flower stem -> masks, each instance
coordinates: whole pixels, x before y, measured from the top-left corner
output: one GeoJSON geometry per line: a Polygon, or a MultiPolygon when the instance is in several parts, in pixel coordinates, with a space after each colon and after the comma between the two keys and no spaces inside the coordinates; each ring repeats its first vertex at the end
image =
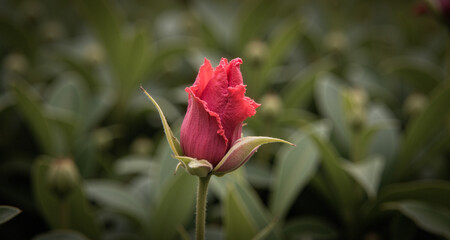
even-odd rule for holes
{"type": "Polygon", "coordinates": [[[199,177],[197,193],[196,219],[196,240],[204,240],[205,238],[205,225],[206,207],[208,188],[208,186],[211,175],[207,175],[206,177],[199,177]]]}
{"type": "Polygon", "coordinates": [[[68,229],[69,227],[69,208],[68,204],[67,199],[64,198],[60,200],[60,220],[61,228],[64,229],[68,229]]]}

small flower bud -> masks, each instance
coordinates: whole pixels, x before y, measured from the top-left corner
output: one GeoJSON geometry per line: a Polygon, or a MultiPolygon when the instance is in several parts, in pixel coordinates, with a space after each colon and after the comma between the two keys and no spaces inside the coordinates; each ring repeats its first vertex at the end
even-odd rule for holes
{"type": "Polygon", "coordinates": [[[348,89],[344,94],[344,100],[347,120],[352,129],[356,131],[361,129],[366,123],[367,119],[366,106],[368,99],[367,95],[365,91],[360,89],[348,89]]]}
{"type": "Polygon", "coordinates": [[[90,43],[84,48],[83,53],[83,57],[88,63],[92,65],[96,65],[103,62],[104,60],[104,53],[100,45],[99,45],[95,43],[90,43]]]}
{"type": "Polygon", "coordinates": [[[143,137],[135,139],[131,145],[131,151],[136,154],[141,155],[149,155],[151,152],[153,148],[153,142],[148,138],[143,137]]]}
{"type": "Polygon", "coordinates": [[[426,106],[427,102],[427,97],[422,94],[416,93],[412,93],[405,101],[404,106],[404,110],[407,115],[411,117],[413,117],[419,114],[423,111],[426,106]]]}
{"type": "Polygon", "coordinates": [[[50,188],[58,197],[62,199],[66,197],[73,189],[77,185],[79,177],[77,168],[71,158],[63,158],[61,159],[57,159],[53,161],[48,172],[48,184],[50,188]]]}
{"type": "Polygon", "coordinates": [[[255,40],[246,45],[245,50],[244,49],[245,54],[248,58],[251,63],[259,64],[260,62],[266,58],[268,52],[268,48],[267,44],[262,41],[258,40],[255,40]]]}
{"type": "Polygon", "coordinates": [[[24,73],[28,68],[28,62],[24,55],[17,53],[12,53],[8,55],[5,58],[3,63],[6,70],[7,70],[14,73],[24,73]]]}
{"type": "Polygon", "coordinates": [[[281,99],[278,95],[269,93],[269,94],[264,95],[261,100],[261,106],[262,106],[260,111],[264,114],[268,116],[277,116],[280,112],[281,108],[282,110],[283,103],[281,99]]]}
{"type": "Polygon", "coordinates": [[[347,37],[344,33],[337,31],[335,31],[328,34],[325,39],[325,44],[330,50],[341,51],[345,49],[348,45],[348,41],[347,37]]]}
{"type": "Polygon", "coordinates": [[[41,34],[45,41],[55,41],[60,39],[64,37],[65,33],[65,29],[63,25],[60,22],[56,21],[45,21],[41,27],[41,34]]]}

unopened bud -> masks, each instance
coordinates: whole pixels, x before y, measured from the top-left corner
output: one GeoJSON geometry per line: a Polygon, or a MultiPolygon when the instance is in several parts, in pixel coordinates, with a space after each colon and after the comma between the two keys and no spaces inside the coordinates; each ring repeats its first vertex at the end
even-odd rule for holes
{"type": "Polygon", "coordinates": [[[367,118],[366,110],[366,106],[368,99],[367,95],[365,91],[360,89],[348,89],[344,94],[344,104],[346,112],[347,120],[353,130],[359,130],[366,124],[367,118]]]}
{"type": "Polygon", "coordinates": [[[325,39],[325,45],[331,50],[341,51],[345,49],[348,45],[348,41],[347,36],[343,33],[339,31],[335,31],[328,34],[325,39]]]}
{"type": "Polygon", "coordinates": [[[409,116],[415,116],[419,114],[423,111],[426,106],[427,102],[427,99],[425,95],[417,93],[412,93],[414,94],[409,95],[404,104],[404,109],[405,113],[409,116]]]}
{"type": "Polygon", "coordinates": [[[47,41],[53,41],[61,39],[65,34],[65,30],[63,25],[60,22],[56,21],[47,21],[42,25],[41,30],[42,37],[47,41]]]}
{"type": "Polygon", "coordinates": [[[279,114],[281,109],[282,109],[283,103],[279,96],[278,95],[269,93],[269,94],[264,95],[261,100],[261,109],[260,111],[264,114],[268,116],[275,116],[279,114]]]}
{"type": "Polygon", "coordinates": [[[142,155],[146,155],[150,154],[153,148],[153,144],[151,140],[152,139],[142,137],[140,138],[135,139],[131,145],[131,151],[136,154],[142,155]]]}
{"type": "Polygon", "coordinates": [[[95,43],[90,43],[84,48],[83,55],[84,59],[90,64],[92,65],[96,65],[104,61],[104,53],[100,45],[99,45],[95,43]]]}
{"type": "Polygon", "coordinates": [[[63,158],[61,159],[57,159],[52,162],[49,169],[48,174],[48,184],[50,188],[58,197],[62,199],[66,197],[73,189],[78,183],[79,177],[78,171],[73,161],[69,158],[63,158]]]}
{"type": "Polygon", "coordinates": [[[4,64],[5,68],[6,69],[12,72],[17,73],[22,73],[26,71],[28,67],[28,62],[24,55],[17,53],[11,53],[5,57],[3,64],[4,64]]]}
{"type": "Polygon", "coordinates": [[[258,40],[253,40],[255,41],[250,42],[245,48],[244,52],[245,54],[251,62],[256,63],[260,63],[264,58],[265,60],[268,50],[267,44],[262,41],[258,40]]]}

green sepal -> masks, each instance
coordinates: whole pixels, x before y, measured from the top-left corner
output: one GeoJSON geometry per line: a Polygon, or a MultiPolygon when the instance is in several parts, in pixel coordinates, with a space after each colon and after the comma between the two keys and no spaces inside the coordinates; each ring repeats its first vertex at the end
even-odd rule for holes
{"type": "MultiPolygon", "coordinates": [[[[175,156],[185,168],[189,174],[201,177],[205,177],[210,173],[213,168],[213,166],[208,161],[204,160],[197,160],[197,159],[185,156],[175,156]]],[[[180,164],[177,167],[178,170],[178,167],[180,164]]]]}
{"type": "Polygon", "coordinates": [[[289,144],[294,146],[295,145],[287,141],[281,139],[268,137],[258,136],[251,136],[247,137],[244,137],[236,141],[236,142],[212,171],[213,174],[220,176],[224,175],[226,173],[233,171],[243,165],[252,155],[260,146],[264,144],[277,142],[289,144]]]}
{"type": "Polygon", "coordinates": [[[183,155],[179,141],[174,135],[165,117],[163,112],[157,103],[145,89],[141,86],[142,91],[143,91],[152,102],[156,108],[159,114],[161,121],[163,125],[164,131],[168,142],[172,151],[175,156],[179,156],[183,155]]]}

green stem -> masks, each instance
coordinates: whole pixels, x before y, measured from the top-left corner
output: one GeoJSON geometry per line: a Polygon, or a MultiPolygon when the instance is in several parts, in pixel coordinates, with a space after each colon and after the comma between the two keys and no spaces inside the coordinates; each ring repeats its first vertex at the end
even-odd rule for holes
{"type": "Polygon", "coordinates": [[[354,162],[358,162],[362,160],[364,152],[363,140],[362,136],[363,132],[362,129],[355,129],[352,134],[351,159],[354,162]]]}
{"type": "Polygon", "coordinates": [[[205,223],[206,207],[208,188],[208,186],[211,175],[209,175],[205,177],[199,177],[197,193],[196,219],[196,239],[199,240],[204,240],[205,238],[205,223]]]}
{"type": "Polygon", "coordinates": [[[68,229],[69,227],[69,210],[68,201],[65,199],[61,199],[60,204],[60,218],[61,228],[64,229],[68,229]]]}

